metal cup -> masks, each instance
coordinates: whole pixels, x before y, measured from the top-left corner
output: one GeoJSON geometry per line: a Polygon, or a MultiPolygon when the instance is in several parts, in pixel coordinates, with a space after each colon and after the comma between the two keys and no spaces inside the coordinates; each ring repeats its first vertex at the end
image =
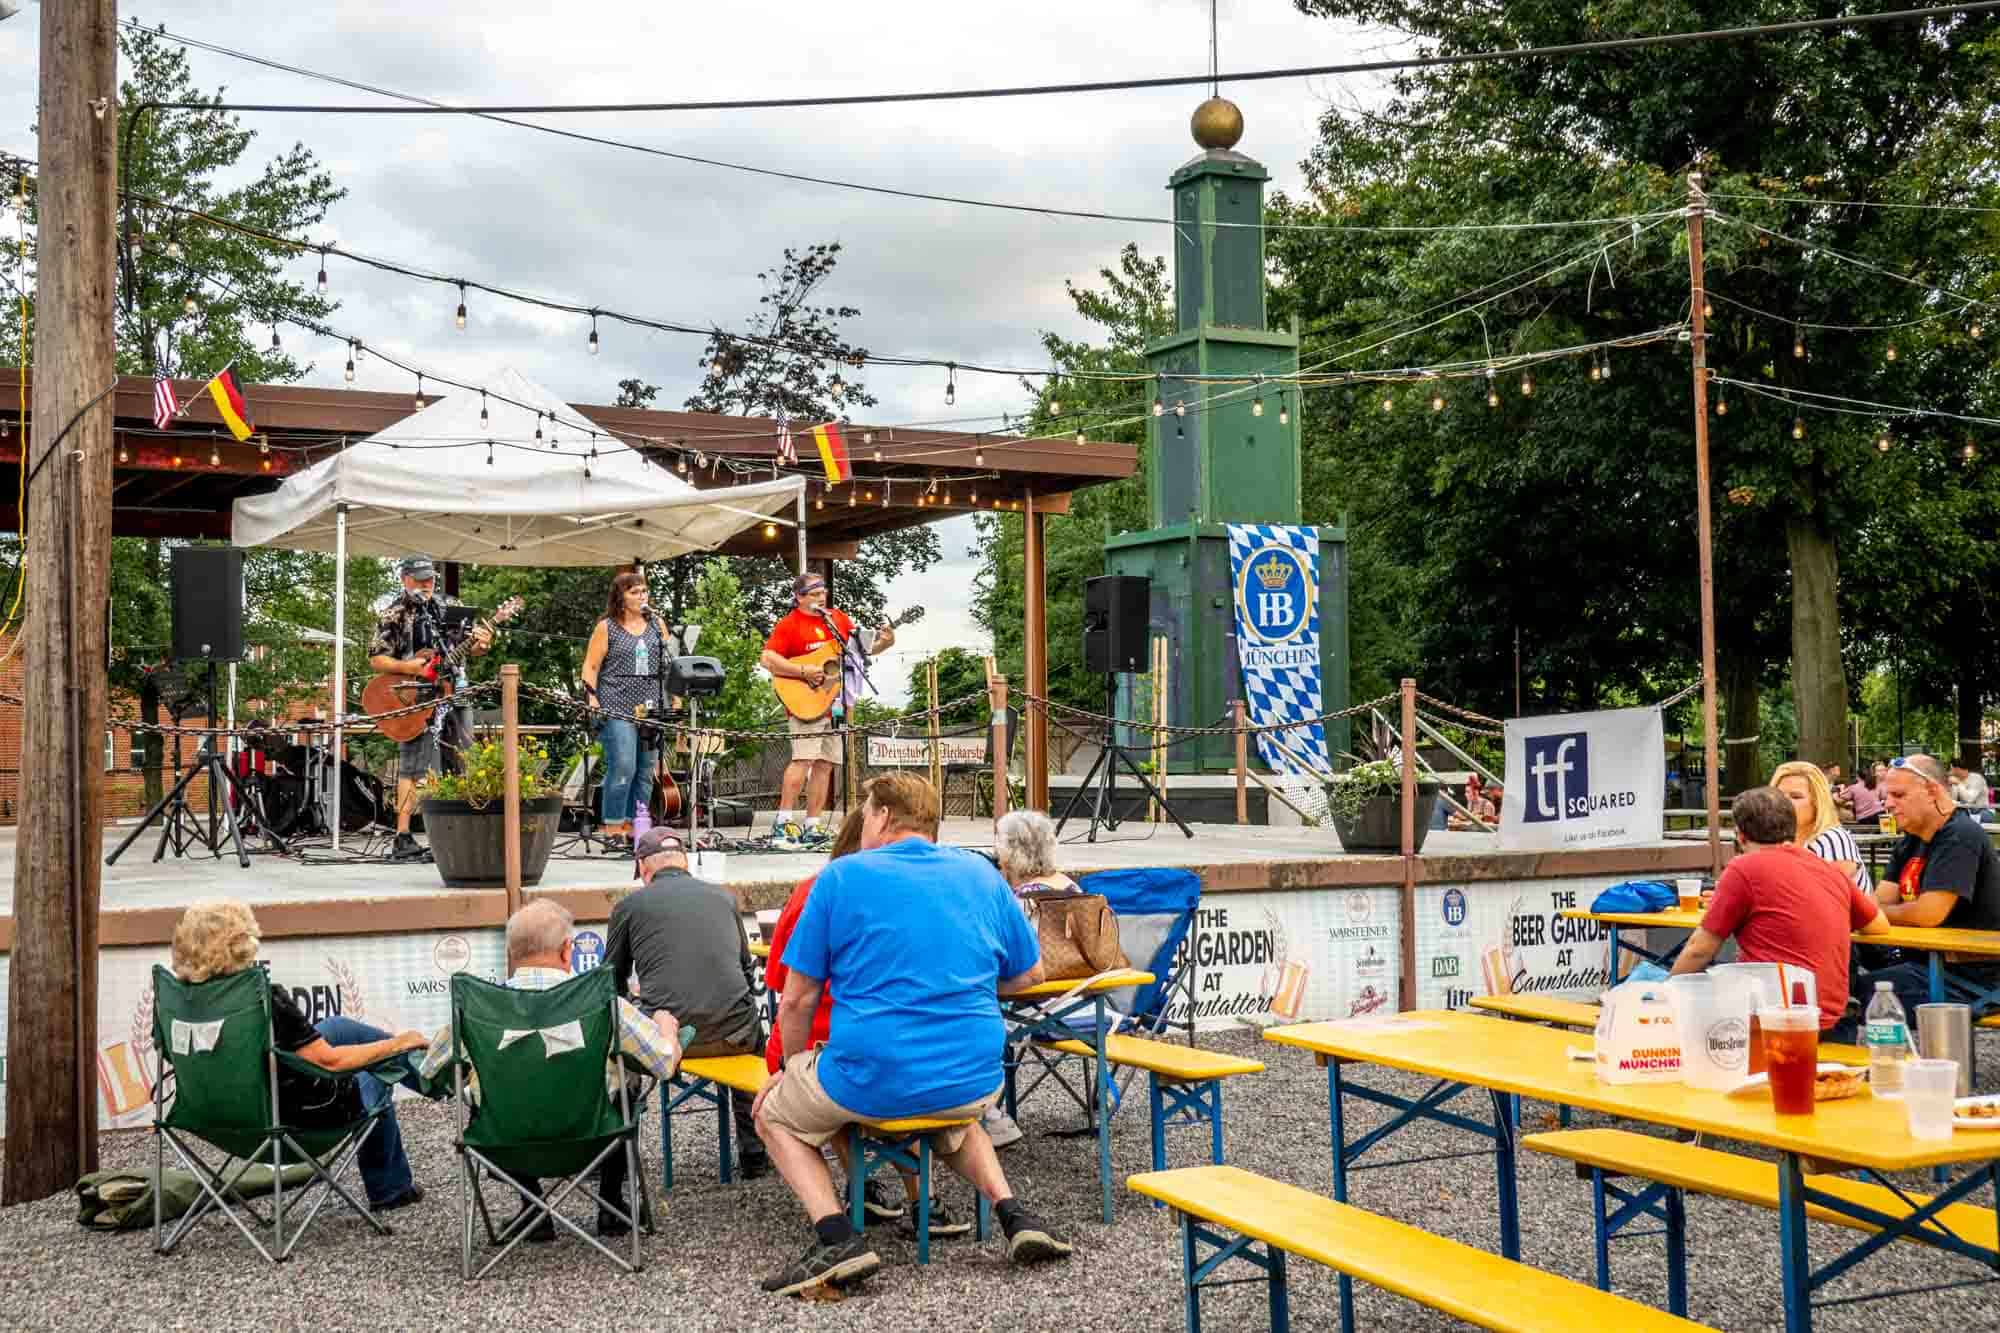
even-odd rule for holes
{"type": "Polygon", "coordinates": [[[1956,1061],[1958,1065],[1957,1097],[1970,1096],[1972,1081],[1971,1011],[1969,1005],[1952,1003],[1929,1003],[1916,1006],[1917,1038],[1918,1048],[1924,1058],[1956,1061]]]}

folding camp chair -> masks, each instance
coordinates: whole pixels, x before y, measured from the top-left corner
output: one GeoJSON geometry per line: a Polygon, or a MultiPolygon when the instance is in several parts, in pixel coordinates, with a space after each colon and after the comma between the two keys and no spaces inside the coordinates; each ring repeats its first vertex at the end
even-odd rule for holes
{"type": "MultiPolygon", "coordinates": [[[[1193,1042],[1194,960],[1192,948],[1184,952],[1200,897],[1200,875],[1180,867],[1100,871],[1077,881],[1084,892],[1102,894],[1118,922],[1121,948],[1132,966],[1152,973],[1157,980],[1144,987],[1112,993],[1108,1005],[1118,1013],[1112,1029],[1157,1038],[1173,1028],[1184,1029],[1190,1046],[1193,1042]],[[1181,998],[1185,1018],[1177,1022],[1172,1016],[1174,997],[1181,998]]],[[[1093,1115],[1094,1079],[1073,1087],[1061,1068],[1067,1060],[1080,1059],[1036,1042],[1009,1047],[1006,1063],[1008,1111],[1052,1077],[1089,1117],[1093,1115]],[[1017,1090],[1017,1072],[1022,1067],[1032,1067],[1034,1077],[1025,1090],[1017,1090]]],[[[1115,1083],[1114,1116],[1136,1069],[1121,1069],[1115,1083]]]]}
{"type": "Polygon", "coordinates": [[[606,1061],[619,1058],[615,979],[606,968],[595,968],[547,990],[512,989],[461,972],[452,978],[452,1083],[461,1119],[455,1147],[462,1163],[462,1268],[466,1281],[485,1276],[546,1220],[569,1229],[626,1273],[642,1268],[640,1217],[651,1215],[650,1199],[638,1165],[636,1107],[650,1092],[650,1084],[635,1096],[620,1076],[614,1094],[607,1088],[606,1061]],[[630,1227],[632,1250],[629,1262],[562,1213],[561,1204],[578,1191],[630,1227]],[[588,1180],[616,1151],[626,1154],[627,1178],[642,1204],[633,1212],[601,1196],[588,1180]],[[504,1232],[496,1231],[483,1194],[481,1180],[503,1184],[521,1199],[524,1208],[504,1232]],[[474,1273],[474,1211],[484,1224],[489,1244],[502,1247],[474,1273]],[[477,1108],[465,1096],[467,1073],[477,1080],[477,1108]],[[545,1181],[542,1193],[531,1192],[521,1180],[545,1181]]]}
{"type": "MultiPolygon", "coordinates": [[[[277,1072],[280,1064],[331,1084],[349,1081],[359,1072],[331,1073],[274,1047],[270,982],[258,966],[200,983],[185,983],[164,967],[153,967],[153,1041],[162,1069],[154,1088],[155,1173],[162,1171],[167,1146],[199,1183],[201,1194],[164,1240],[160,1191],[154,1191],[154,1248],[169,1254],[210,1211],[221,1211],[268,1261],[288,1259],[330,1195],[336,1196],[382,1235],[392,1230],[339,1182],[389,1103],[342,1126],[308,1128],[284,1123],[278,1103],[277,1072]],[[250,1168],[262,1162],[272,1170],[270,1218],[236,1188],[250,1168]],[[313,1176],[298,1196],[287,1202],[282,1173],[286,1166],[310,1166],[313,1176]],[[226,1154],[218,1169],[202,1157],[195,1139],[226,1154]],[[287,1236],[285,1217],[310,1201],[310,1207],[287,1236]],[[244,1220],[245,1213],[272,1236],[268,1249],[244,1220]]],[[[398,1057],[370,1070],[391,1083],[408,1073],[407,1063],[398,1057]]]]}

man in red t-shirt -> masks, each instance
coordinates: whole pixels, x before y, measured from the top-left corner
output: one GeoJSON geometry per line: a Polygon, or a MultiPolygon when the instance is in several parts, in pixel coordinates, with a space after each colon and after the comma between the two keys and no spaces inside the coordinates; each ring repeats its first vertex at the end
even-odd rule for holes
{"type": "Polygon", "coordinates": [[[1831,864],[1793,844],[1797,816],[1787,795],[1767,785],[1741,793],[1732,805],[1739,853],[1724,870],[1709,908],[1672,969],[1676,975],[1701,971],[1711,963],[1725,938],[1737,937],[1742,962],[1780,962],[1809,969],[1814,974],[1822,1033],[1842,1022],[1849,994],[1850,933],[1875,934],[1888,930],[1873,898],[1831,864]]]}
{"type": "MultiPolygon", "coordinates": [[[[759,662],[775,678],[799,679],[817,690],[840,664],[838,656],[822,666],[798,667],[791,661],[835,642],[835,634],[853,646],[855,654],[879,655],[896,641],[892,627],[879,630],[868,647],[853,643],[857,629],[846,613],[828,608],[826,582],[819,574],[803,573],[794,581],[795,608],[772,627],[759,662]]],[[[806,830],[791,824],[803,789],[807,823],[816,823],[828,805],[834,767],[843,762],[841,744],[830,711],[816,719],[804,720],[788,715],[792,757],[784,772],[774,832],[783,840],[798,841],[806,830]]]]}

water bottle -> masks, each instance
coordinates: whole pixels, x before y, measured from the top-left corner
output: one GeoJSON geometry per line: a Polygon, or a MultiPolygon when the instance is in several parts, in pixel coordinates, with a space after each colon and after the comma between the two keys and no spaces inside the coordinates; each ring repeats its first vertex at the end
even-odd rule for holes
{"type": "Polygon", "coordinates": [[[1874,996],[1869,1001],[1864,1020],[1864,1043],[1870,1054],[1870,1082],[1873,1093],[1879,1097],[1901,1098],[1905,1081],[1905,1063],[1909,1057],[1907,1014],[1890,981],[1876,981],[1874,996]]]}

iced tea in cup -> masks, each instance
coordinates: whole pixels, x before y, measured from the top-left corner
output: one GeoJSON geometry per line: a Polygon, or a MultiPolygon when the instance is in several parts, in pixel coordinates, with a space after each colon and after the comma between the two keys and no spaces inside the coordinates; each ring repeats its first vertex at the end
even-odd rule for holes
{"type": "Polygon", "coordinates": [[[1819,1015],[1817,1006],[1765,1007],[1757,1011],[1774,1111],[1780,1115],[1808,1115],[1814,1113],[1819,1015]]]}

